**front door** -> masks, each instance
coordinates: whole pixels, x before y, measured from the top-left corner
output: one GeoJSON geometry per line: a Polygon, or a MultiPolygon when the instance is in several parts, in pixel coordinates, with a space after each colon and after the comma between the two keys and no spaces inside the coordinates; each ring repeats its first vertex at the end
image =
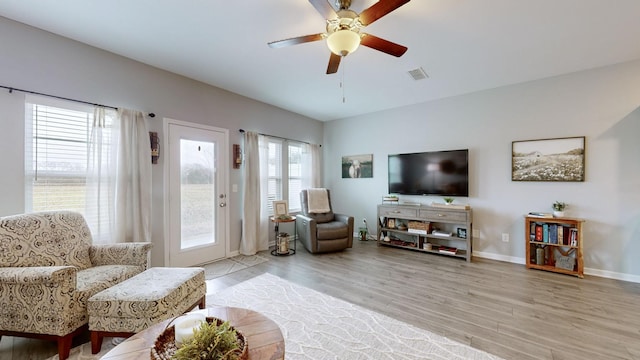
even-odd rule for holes
{"type": "Polygon", "coordinates": [[[228,216],[226,191],[227,183],[227,154],[228,130],[171,120],[167,119],[165,127],[169,143],[167,152],[168,156],[168,216],[168,243],[166,256],[169,266],[176,267],[198,265],[225,257],[227,253],[227,228],[228,216]]]}

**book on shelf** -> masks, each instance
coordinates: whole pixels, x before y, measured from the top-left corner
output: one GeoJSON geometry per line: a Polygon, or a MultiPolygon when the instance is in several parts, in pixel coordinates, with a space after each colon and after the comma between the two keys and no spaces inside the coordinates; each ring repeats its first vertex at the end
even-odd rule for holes
{"type": "Polygon", "coordinates": [[[558,245],[564,245],[564,226],[560,225],[558,225],[557,228],[557,241],[558,245]]]}
{"type": "Polygon", "coordinates": [[[553,218],[553,214],[552,213],[536,212],[530,212],[529,211],[528,216],[532,217],[545,218],[553,218]]]}
{"type": "Polygon", "coordinates": [[[431,233],[434,235],[446,237],[451,237],[453,233],[444,231],[436,230],[435,230],[431,233]]]}
{"type": "Polygon", "coordinates": [[[542,224],[535,224],[535,241],[542,242],[543,240],[543,228],[542,224]]]}
{"type": "Polygon", "coordinates": [[[545,243],[549,243],[549,224],[545,223],[543,224],[542,225],[542,241],[545,243]]]}
{"type": "Polygon", "coordinates": [[[576,228],[570,228],[569,231],[569,241],[568,245],[573,246],[577,246],[578,236],[578,229],[576,228]]]}
{"type": "Polygon", "coordinates": [[[557,238],[558,232],[558,225],[556,224],[549,224],[549,243],[553,244],[557,244],[558,242],[558,236],[557,238]]]}
{"type": "Polygon", "coordinates": [[[438,250],[439,253],[447,254],[452,255],[456,255],[457,251],[457,248],[453,247],[450,247],[440,246],[438,250]]]}
{"type": "Polygon", "coordinates": [[[530,235],[530,241],[536,241],[536,223],[532,222],[530,224],[529,237],[530,235]]]}
{"type": "Polygon", "coordinates": [[[427,235],[427,230],[416,229],[408,228],[407,232],[410,233],[418,234],[423,235],[427,235]]]}

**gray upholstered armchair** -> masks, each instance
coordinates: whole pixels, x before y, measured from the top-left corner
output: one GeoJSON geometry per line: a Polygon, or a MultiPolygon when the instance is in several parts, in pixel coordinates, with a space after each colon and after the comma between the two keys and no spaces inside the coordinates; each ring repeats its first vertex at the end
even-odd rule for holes
{"type": "Polygon", "coordinates": [[[303,246],[311,253],[319,253],[337,251],[352,247],[353,241],[354,219],[352,216],[334,213],[332,209],[329,190],[325,189],[326,193],[326,207],[320,209],[324,212],[316,212],[312,205],[310,211],[309,196],[309,192],[320,189],[311,189],[309,190],[303,190],[300,194],[302,213],[296,216],[296,226],[298,236],[303,246]]]}

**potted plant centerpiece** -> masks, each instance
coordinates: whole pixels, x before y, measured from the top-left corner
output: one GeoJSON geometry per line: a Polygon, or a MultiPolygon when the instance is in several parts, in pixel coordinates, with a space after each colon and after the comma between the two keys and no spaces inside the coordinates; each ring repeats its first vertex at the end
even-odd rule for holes
{"type": "Polygon", "coordinates": [[[454,199],[455,198],[449,197],[444,197],[443,199],[447,205],[451,205],[453,203],[454,199]]]}
{"type": "Polygon", "coordinates": [[[554,211],[553,212],[553,216],[556,217],[564,217],[565,214],[564,211],[568,206],[569,205],[565,203],[560,201],[557,201],[553,203],[552,207],[554,211]]]}
{"type": "Polygon", "coordinates": [[[182,345],[171,358],[173,360],[212,360],[216,359],[225,360],[239,360],[247,358],[247,350],[245,346],[245,341],[243,336],[239,338],[239,334],[229,323],[215,319],[211,322],[203,322],[199,328],[194,331],[194,335],[192,339],[182,345]]]}

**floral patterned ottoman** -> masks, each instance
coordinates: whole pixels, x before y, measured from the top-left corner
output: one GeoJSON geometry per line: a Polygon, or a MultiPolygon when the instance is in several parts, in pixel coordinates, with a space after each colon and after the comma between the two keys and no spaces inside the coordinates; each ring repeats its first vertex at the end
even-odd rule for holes
{"type": "Polygon", "coordinates": [[[205,305],[206,286],[203,268],[181,268],[155,267],[147,270],[131,278],[98,293],[89,298],[87,308],[89,319],[89,328],[91,335],[92,353],[99,353],[104,337],[128,337],[166,319],[180,315],[192,309],[197,305],[202,309],[205,305]]]}

